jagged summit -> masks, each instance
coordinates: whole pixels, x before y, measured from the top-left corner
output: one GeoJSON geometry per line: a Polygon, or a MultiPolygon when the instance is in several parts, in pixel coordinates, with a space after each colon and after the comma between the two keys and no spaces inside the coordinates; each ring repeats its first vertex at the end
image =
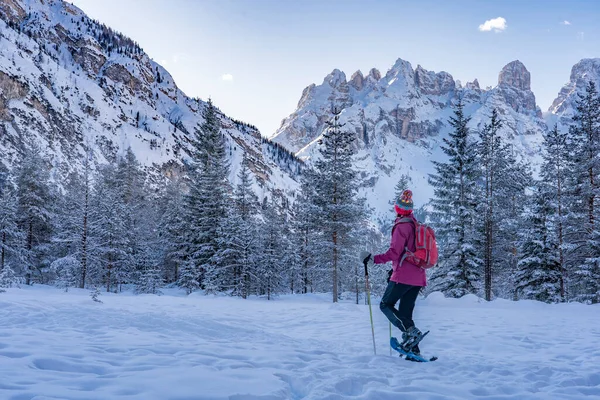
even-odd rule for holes
{"type": "Polygon", "coordinates": [[[531,80],[530,74],[526,67],[518,59],[509,63],[503,67],[499,74],[498,81],[498,85],[504,85],[513,87],[520,90],[526,91],[531,90],[530,84],[531,80]]]}
{"type": "Polygon", "coordinates": [[[471,129],[481,129],[495,107],[504,120],[503,134],[515,143],[515,150],[522,156],[536,161],[542,141],[542,134],[547,128],[530,87],[530,74],[520,61],[510,62],[500,71],[498,85],[490,89],[482,89],[476,79],[462,86],[447,72],[432,72],[419,65],[414,68],[410,62],[399,58],[384,76],[372,69],[366,77],[359,71],[355,72],[348,82],[344,73],[337,70],[327,76],[323,84],[309,86],[303,93],[298,109],[285,119],[272,139],[297,152],[299,156],[308,160],[318,157],[318,138],[323,133],[332,103],[344,108],[342,118],[346,129],[356,134],[356,163],[363,178],[363,192],[372,207],[385,214],[396,180],[403,174],[409,174],[421,193],[420,202],[424,204],[433,194],[428,182],[428,174],[434,171],[432,161],[444,157],[439,145],[451,128],[447,122],[459,97],[465,102],[465,109],[471,117],[471,129]]]}
{"type": "Polygon", "coordinates": [[[577,94],[583,92],[587,84],[591,81],[595,83],[596,87],[600,89],[600,58],[591,58],[587,59],[583,59],[572,67],[570,75],[569,82],[564,85],[559,92],[557,97],[548,110],[551,114],[556,114],[559,118],[564,117],[569,118],[572,114],[577,98],[577,94]]]}

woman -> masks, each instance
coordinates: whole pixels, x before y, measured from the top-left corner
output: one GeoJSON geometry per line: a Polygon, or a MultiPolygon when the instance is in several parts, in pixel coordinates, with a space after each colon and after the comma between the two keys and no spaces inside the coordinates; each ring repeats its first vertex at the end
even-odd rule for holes
{"type": "MultiPolygon", "coordinates": [[[[422,287],[426,286],[426,277],[425,270],[405,260],[406,249],[415,252],[415,226],[416,220],[413,214],[413,205],[412,194],[411,190],[405,190],[395,203],[395,209],[397,216],[393,227],[390,248],[384,253],[371,257],[370,253],[364,260],[370,263],[381,264],[391,261],[393,269],[386,289],[380,304],[380,308],[393,325],[402,330],[403,346],[406,350],[411,350],[411,343],[418,342],[421,338],[422,334],[415,324],[412,318],[416,299],[422,287]],[[401,301],[397,310],[394,305],[399,301],[401,301]]],[[[412,348],[413,353],[420,354],[418,344],[412,348]]]]}

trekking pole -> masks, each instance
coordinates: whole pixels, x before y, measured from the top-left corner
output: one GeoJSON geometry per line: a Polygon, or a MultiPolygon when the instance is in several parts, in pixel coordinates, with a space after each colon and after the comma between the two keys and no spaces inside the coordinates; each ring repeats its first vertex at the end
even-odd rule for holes
{"type": "MultiPolygon", "coordinates": [[[[390,340],[391,342],[392,334],[392,325],[390,321],[389,324],[389,332],[390,340]]],[[[390,356],[392,356],[392,349],[390,345],[390,356]]]]}
{"type": "Polygon", "coordinates": [[[372,312],[370,295],[369,282],[367,263],[367,259],[364,262],[365,273],[366,289],[369,307],[370,317],[372,332],[373,343],[374,351],[374,355],[376,355],[376,349],[375,340],[374,329],[373,316],[372,312]]]}

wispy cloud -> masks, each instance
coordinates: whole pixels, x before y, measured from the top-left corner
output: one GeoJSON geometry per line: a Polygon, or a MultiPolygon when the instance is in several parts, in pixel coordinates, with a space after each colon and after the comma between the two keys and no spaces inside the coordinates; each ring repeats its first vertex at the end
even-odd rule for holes
{"type": "Polygon", "coordinates": [[[222,80],[225,81],[232,82],[233,80],[233,75],[231,74],[223,74],[221,77],[222,80]]]}
{"type": "Polygon", "coordinates": [[[577,36],[578,38],[578,40],[583,41],[584,39],[584,32],[578,32],[577,36]]]}
{"type": "Polygon", "coordinates": [[[493,31],[498,33],[503,31],[507,28],[506,19],[502,17],[497,17],[497,18],[486,20],[483,24],[479,25],[479,30],[483,32],[493,31]]]}
{"type": "Polygon", "coordinates": [[[565,21],[561,22],[562,25],[571,25],[571,22],[567,20],[563,20],[565,21]]]}

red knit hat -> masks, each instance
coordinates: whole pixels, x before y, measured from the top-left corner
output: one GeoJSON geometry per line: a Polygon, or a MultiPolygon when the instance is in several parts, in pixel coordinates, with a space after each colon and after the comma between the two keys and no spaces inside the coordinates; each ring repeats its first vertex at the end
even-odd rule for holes
{"type": "Polygon", "coordinates": [[[398,215],[408,215],[412,212],[413,208],[412,191],[408,190],[404,190],[401,196],[396,201],[394,206],[395,210],[398,215]]]}

